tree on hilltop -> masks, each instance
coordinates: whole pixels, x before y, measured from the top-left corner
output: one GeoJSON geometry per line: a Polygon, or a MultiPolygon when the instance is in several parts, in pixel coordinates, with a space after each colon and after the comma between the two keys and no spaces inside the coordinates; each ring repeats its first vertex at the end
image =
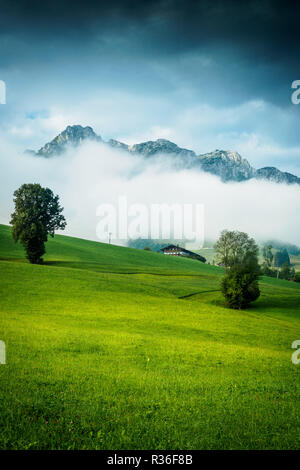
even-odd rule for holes
{"type": "Polygon", "coordinates": [[[59,207],[59,195],[54,196],[53,192],[48,188],[44,188],[37,184],[24,184],[18,189],[14,193],[15,212],[11,215],[12,235],[15,242],[19,241],[25,248],[27,257],[30,263],[37,264],[43,263],[42,257],[45,252],[45,244],[49,236],[54,237],[55,230],[59,229],[63,230],[66,226],[66,222],[65,218],[62,214],[63,208],[59,207]]]}

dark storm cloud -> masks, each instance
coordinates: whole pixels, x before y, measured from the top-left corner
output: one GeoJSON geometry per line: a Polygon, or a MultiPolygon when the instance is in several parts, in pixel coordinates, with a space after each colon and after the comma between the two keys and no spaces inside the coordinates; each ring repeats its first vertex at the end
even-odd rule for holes
{"type": "MultiPolygon", "coordinates": [[[[300,108],[291,104],[291,82],[300,78],[298,23],[300,12],[300,2],[258,0],[242,1],[225,0],[181,1],[164,0],[80,1],[26,1],[0,0],[0,79],[7,81],[8,105],[1,111],[0,122],[15,132],[21,127],[29,135],[38,118],[28,120],[27,115],[55,115],[55,122],[65,122],[65,116],[77,105],[80,110],[86,105],[86,123],[92,125],[104,111],[105,122],[101,121],[100,134],[105,123],[111,123],[103,131],[111,137],[117,137],[116,133],[127,136],[132,128],[144,136],[153,127],[164,128],[168,136],[177,139],[178,133],[193,128],[193,139],[199,149],[211,150],[216,144],[238,149],[240,141],[257,139],[272,148],[274,143],[285,148],[298,146],[300,108]],[[209,135],[207,145],[202,141],[209,135]],[[132,123],[134,114],[137,122],[132,123]]],[[[188,135],[180,145],[191,145],[188,135]]],[[[44,133],[40,138],[42,144],[45,139],[44,133]]],[[[294,149],[294,159],[299,156],[294,149]]]]}
{"type": "Polygon", "coordinates": [[[229,0],[201,1],[144,0],[102,1],[54,0],[41,2],[32,0],[26,1],[0,0],[0,30],[2,35],[7,34],[31,36],[37,35],[48,38],[57,35],[83,40],[89,40],[99,35],[119,32],[131,35],[138,34],[136,45],[142,49],[155,50],[158,54],[173,53],[200,48],[209,45],[233,45],[244,50],[245,56],[266,61],[286,60],[297,61],[293,54],[299,45],[298,32],[298,22],[300,10],[300,3],[285,1],[251,0],[242,2],[229,0]],[[151,38],[150,43],[143,43],[143,37],[151,38]]]}
{"type": "MultiPolygon", "coordinates": [[[[10,66],[15,63],[38,64],[42,65],[43,61],[63,60],[72,61],[79,57],[83,60],[120,61],[114,68],[116,75],[127,72],[130,77],[130,61],[139,60],[147,75],[147,61],[164,65],[171,74],[177,75],[182,84],[203,88],[208,79],[211,84],[211,99],[217,90],[225,90],[235,85],[235,95],[231,99],[236,103],[246,98],[262,98],[278,103],[289,103],[290,82],[300,73],[298,47],[299,43],[298,30],[300,3],[281,1],[197,1],[146,0],[110,1],[24,1],[0,0],[0,39],[2,47],[0,53],[1,67],[10,66]],[[178,65],[178,58],[185,55],[209,57],[213,65],[209,70],[193,60],[183,66],[178,65]]],[[[109,70],[113,79],[112,66],[109,70]]],[[[155,87],[154,77],[151,85],[155,87]]]]}

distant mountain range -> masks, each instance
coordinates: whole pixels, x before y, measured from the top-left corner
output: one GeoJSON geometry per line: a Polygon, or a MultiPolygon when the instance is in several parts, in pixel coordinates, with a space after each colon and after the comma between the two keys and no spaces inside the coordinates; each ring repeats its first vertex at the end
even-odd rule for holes
{"type": "Polygon", "coordinates": [[[26,151],[31,154],[41,157],[49,158],[54,156],[63,154],[71,146],[76,147],[84,141],[93,141],[100,142],[111,147],[134,154],[140,155],[144,158],[152,158],[161,155],[171,155],[176,168],[181,169],[198,169],[218,176],[223,182],[227,182],[231,181],[240,182],[252,179],[268,180],[276,183],[295,184],[300,184],[300,178],[292,174],[281,171],[274,167],[267,167],[256,169],[245,159],[238,153],[234,151],[216,150],[212,152],[198,155],[191,150],[178,147],[175,143],[162,139],[140,143],[141,144],[130,145],[111,139],[105,143],[94,131],[90,126],[84,127],[78,125],[69,126],[51,141],[36,152],[31,150],[26,151]]]}

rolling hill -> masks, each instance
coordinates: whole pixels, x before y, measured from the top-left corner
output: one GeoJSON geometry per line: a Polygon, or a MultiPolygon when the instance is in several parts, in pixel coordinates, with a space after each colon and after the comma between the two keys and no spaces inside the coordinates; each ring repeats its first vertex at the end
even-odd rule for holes
{"type": "Polygon", "coordinates": [[[299,367],[291,363],[291,343],[299,338],[300,288],[298,284],[264,277],[260,282],[262,294],[249,310],[233,311],[224,307],[219,287],[223,269],[193,260],[169,257],[155,253],[110,245],[57,235],[48,242],[44,266],[31,265],[25,260],[22,247],[13,243],[9,227],[0,225],[0,261],[1,293],[0,338],[6,343],[7,365],[0,365],[0,449],[298,449],[300,444],[299,429],[300,396],[299,367]]]}

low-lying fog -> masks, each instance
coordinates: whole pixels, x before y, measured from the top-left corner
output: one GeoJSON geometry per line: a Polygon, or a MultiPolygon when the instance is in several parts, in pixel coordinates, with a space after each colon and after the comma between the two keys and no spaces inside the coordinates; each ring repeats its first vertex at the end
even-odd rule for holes
{"type": "MultiPolygon", "coordinates": [[[[71,149],[65,154],[49,159],[40,158],[18,152],[4,142],[0,142],[1,176],[1,195],[0,222],[8,224],[13,207],[13,193],[22,183],[39,183],[52,189],[54,193],[59,194],[68,224],[64,234],[90,239],[98,240],[96,231],[100,219],[96,209],[102,204],[114,204],[117,210],[119,197],[126,197],[128,206],[135,204],[150,206],[152,204],[204,204],[205,239],[215,239],[223,228],[246,231],[258,240],[277,239],[300,245],[300,186],[295,185],[291,186],[253,180],[241,183],[223,183],[216,177],[207,173],[193,170],[174,170],[169,164],[169,157],[162,155],[159,159],[145,161],[141,156],[134,156],[98,143],[87,142],[76,149],[71,149]]],[[[113,240],[114,243],[125,243],[124,240],[113,240]]]]}

